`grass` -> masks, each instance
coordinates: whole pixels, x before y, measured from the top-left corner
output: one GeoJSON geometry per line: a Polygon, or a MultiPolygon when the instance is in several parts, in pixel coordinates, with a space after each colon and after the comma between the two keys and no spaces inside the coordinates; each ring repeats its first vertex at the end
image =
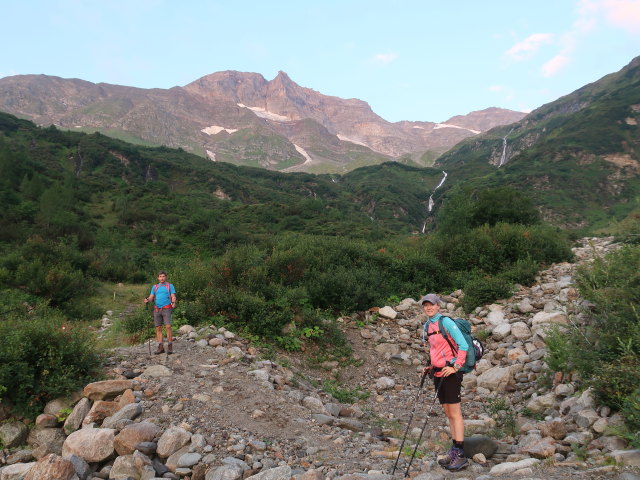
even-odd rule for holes
{"type": "MultiPolygon", "coordinates": [[[[104,335],[99,338],[98,345],[103,348],[111,348],[122,345],[131,344],[133,339],[130,334],[126,333],[122,327],[122,315],[131,315],[131,310],[143,305],[143,299],[148,293],[149,286],[108,282],[99,282],[94,294],[89,300],[90,306],[99,308],[103,312],[112,311],[111,319],[112,323],[112,327],[108,329],[104,335]]],[[[149,313],[149,325],[152,326],[151,313],[149,313]]]]}

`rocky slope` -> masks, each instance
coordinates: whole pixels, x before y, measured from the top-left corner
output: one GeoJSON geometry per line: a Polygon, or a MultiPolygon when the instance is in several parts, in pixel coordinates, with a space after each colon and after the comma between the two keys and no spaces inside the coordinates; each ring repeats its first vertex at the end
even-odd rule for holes
{"type": "Polygon", "coordinates": [[[144,89],[41,75],[21,75],[0,79],[0,110],[30,119],[41,125],[53,124],[63,128],[98,131],[132,141],[183,148],[214,160],[281,170],[288,168],[304,171],[341,172],[407,155],[419,162],[425,152],[430,152],[430,158],[445,151],[461,140],[499,125],[508,124],[524,118],[524,113],[494,108],[456,117],[440,124],[429,122],[388,122],[374,113],[365,101],[327,96],[298,85],[282,71],[270,82],[257,73],[226,71],[205,76],[185,86],[168,89],[144,89]]]}
{"type": "MultiPolygon", "coordinates": [[[[153,356],[147,344],[114,350],[106,367],[113,379],[89,385],[74,398],[49,403],[30,433],[22,422],[8,420],[0,428],[0,436],[6,448],[0,457],[0,479],[129,479],[178,478],[214,480],[238,480],[242,478],[282,480],[362,479],[388,480],[413,404],[421,393],[407,443],[411,451],[433,401],[432,386],[418,390],[420,369],[426,354],[421,344],[420,331],[424,316],[414,299],[405,299],[399,305],[340,319],[354,349],[354,363],[328,362],[311,369],[307,356],[289,355],[275,361],[261,359],[260,351],[232,332],[211,326],[202,328],[183,326],[172,356],[153,356]],[[320,385],[336,376],[350,391],[368,394],[353,404],[341,404],[320,385]]],[[[419,480],[453,478],[602,479],[632,480],[640,478],[640,451],[626,450],[625,441],[608,433],[607,427],[620,423],[620,417],[595,404],[590,392],[576,392],[572,379],[555,375],[549,388],[540,390],[540,378],[544,373],[544,330],[552,323],[568,329],[580,324],[588,304],[580,299],[572,283],[576,264],[551,265],[532,287],[523,287],[511,298],[478,309],[469,318],[477,329],[486,331],[486,353],[474,372],[464,376],[463,408],[467,436],[466,455],[473,458],[470,468],[454,475],[436,466],[435,457],[449,446],[446,421],[439,406],[435,405],[410,473],[419,480]]],[[[616,247],[607,239],[596,239],[574,250],[579,264],[616,247]]],[[[449,313],[456,314],[460,291],[444,297],[449,313]]],[[[403,474],[408,460],[402,456],[396,476],[403,474]]],[[[104,328],[109,328],[110,319],[103,319],[104,328]]]]}

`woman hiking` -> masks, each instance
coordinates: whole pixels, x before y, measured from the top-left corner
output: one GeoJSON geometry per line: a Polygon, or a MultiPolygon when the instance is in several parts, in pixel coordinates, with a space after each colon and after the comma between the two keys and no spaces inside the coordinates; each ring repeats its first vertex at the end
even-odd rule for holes
{"type": "Polygon", "coordinates": [[[445,458],[438,461],[440,465],[451,471],[458,471],[468,466],[468,461],[464,454],[464,422],[461,409],[461,390],[463,373],[458,371],[464,365],[469,345],[453,320],[440,314],[440,298],[435,294],[431,293],[421,297],[421,303],[428,318],[424,325],[424,335],[428,338],[429,346],[430,365],[424,369],[423,374],[428,371],[432,374],[439,401],[448,419],[452,441],[452,445],[445,458]],[[443,335],[448,335],[457,345],[457,352],[454,352],[449,343],[443,335]],[[439,327],[440,322],[446,332],[440,332],[439,327]]]}

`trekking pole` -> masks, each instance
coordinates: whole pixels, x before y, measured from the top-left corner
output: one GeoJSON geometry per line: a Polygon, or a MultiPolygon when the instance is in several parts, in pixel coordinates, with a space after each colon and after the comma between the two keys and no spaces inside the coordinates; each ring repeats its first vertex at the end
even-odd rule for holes
{"type": "Polygon", "coordinates": [[[437,398],[438,398],[438,394],[441,386],[445,377],[438,377],[442,379],[438,384],[434,397],[433,401],[429,410],[414,449],[412,454],[408,465],[405,471],[404,477],[407,478],[412,463],[416,453],[422,437],[427,425],[437,398]]]}
{"type": "Polygon", "coordinates": [[[425,380],[428,375],[428,370],[425,370],[421,378],[419,389],[414,402],[413,407],[411,411],[406,430],[405,430],[404,434],[394,466],[392,472],[392,477],[396,470],[407,436],[418,402],[420,395],[421,395],[425,380]]]}

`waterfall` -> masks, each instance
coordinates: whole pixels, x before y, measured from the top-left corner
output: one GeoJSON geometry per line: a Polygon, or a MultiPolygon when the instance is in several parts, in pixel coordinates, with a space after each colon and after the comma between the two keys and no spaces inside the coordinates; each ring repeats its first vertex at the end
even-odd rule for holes
{"type": "Polygon", "coordinates": [[[506,164],[506,158],[507,138],[512,132],[513,131],[513,127],[503,138],[503,150],[498,167],[499,169],[505,162],[506,164]]]}
{"type": "MultiPolygon", "coordinates": [[[[429,198],[428,205],[428,213],[432,212],[434,205],[433,196],[438,188],[440,188],[444,183],[447,177],[447,172],[443,171],[442,170],[443,176],[443,177],[439,183],[434,189],[432,193],[429,198]]],[[[425,221],[422,228],[421,233],[425,233],[426,227],[426,219],[425,221]]]]}

